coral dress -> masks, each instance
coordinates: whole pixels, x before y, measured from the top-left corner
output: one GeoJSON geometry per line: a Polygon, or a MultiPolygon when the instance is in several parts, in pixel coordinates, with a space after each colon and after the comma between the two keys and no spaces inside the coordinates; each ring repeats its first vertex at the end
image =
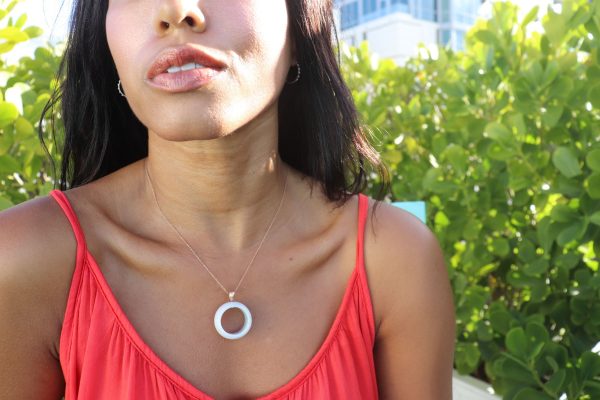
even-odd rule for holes
{"type": "MultiPolygon", "coordinates": [[[[72,226],[77,244],[76,264],[69,292],[60,338],[60,362],[66,384],[65,400],[146,400],[161,399],[186,400],[191,399],[214,400],[199,388],[195,387],[162,361],[141,338],[125,315],[93,257],[87,249],[84,235],[75,213],[64,193],[54,189],[50,194],[59,204],[72,226]]],[[[378,399],[378,394],[373,354],[375,330],[372,306],[363,259],[363,238],[369,198],[359,193],[357,249],[355,267],[348,281],[341,304],[326,338],[316,353],[298,374],[282,386],[260,398],[260,400],[325,400],[329,399],[352,400],[367,400],[378,399]]]]}

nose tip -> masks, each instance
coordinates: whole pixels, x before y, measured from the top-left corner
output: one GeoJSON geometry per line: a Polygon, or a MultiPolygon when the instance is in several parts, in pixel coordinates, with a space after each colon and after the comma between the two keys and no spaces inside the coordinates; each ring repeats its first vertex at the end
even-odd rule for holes
{"type": "Polygon", "coordinates": [[[162,33],[184,26],[184,24],[190,27],[193,32],[200,33],[206,31],[206,19],[204,13],[199,8],[195,7],[185,10],[176,10],[172,8],[168,10],[164,6],[159,14],[160,16],[157,28],[162,33]]]}

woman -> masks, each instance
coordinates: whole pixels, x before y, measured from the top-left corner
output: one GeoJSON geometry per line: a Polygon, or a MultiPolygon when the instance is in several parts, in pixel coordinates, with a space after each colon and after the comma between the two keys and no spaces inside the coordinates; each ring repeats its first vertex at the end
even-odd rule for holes
{"type": "Polygon", "coordinates": [[[0,356],[1,399],[170,399],[450,399],[454,335],[454,314],[451,292],[441,250],[432,232],[409,213],[363,196],[367,166],[374,166],[387,188],[386,172],[360,130],[351,97],[341,77],[332,46],[332,5],[330,0],[189,0],[78,0],[75,5],[68,47],[60,72],[65,78],[60,91],[65,132],[60,189],[45,197],[33,199],[0,214],[0,356]]]}

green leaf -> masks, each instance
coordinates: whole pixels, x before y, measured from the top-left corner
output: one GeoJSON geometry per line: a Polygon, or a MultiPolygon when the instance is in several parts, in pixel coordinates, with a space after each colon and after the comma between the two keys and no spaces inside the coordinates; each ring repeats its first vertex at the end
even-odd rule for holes
{"type": "Polygon", "coordinates": [[[494,369],[498,376],[506,378],[519,383],[529,384],[533,378],[531,371],[521,364],[510,358],[506,358],[506,355],[502,358],[498,359],[494,362],[494,369]]]}
{"type": "Polygon", "coordinates": [[[553,12],[549,12],[546,16],[543,21],[543,26],[546,34],[552,44],[556,47],[560,45],[564,39],[566,32],[566,22],[562,16],[553,12]]]}
{"type": "Polygon", "coordinates": [[[498,143],[492,143],[487,149],[486,155],[490,158],[494,160],[505,161],[510,159],[514,157],[514,152],[513,150],[503,146],[498,143]]]}
{"type": "Polygon", "coordinates": [[[556,126],[562,115],[564,110],[564,106],[552,106],[547,109],[545,113],[542,114],[542,121],[545,126],[550,129],[556,126]]]}
{"type": "Polygon", "coordinates": [[[544,359],[556,374],[560,369],[559,365],[553,357],[546,355],[544,358],[544,359]]]}
{"type": "Polygon", "coordinates": [[[458,174],[462,175],[466,172],[468,159],[468,155],[462,147],[455,144],[450,144],[444,151],[442,154],[443,158],[448,160],[448,161],[458,174]]]}
{"type": "Polygon", "coordinates": [[[0,38],[15,43],[26,41],[29,39],[29,36],[18,28],[13,26],[8,26],[0,29],[0,38]]]}
{"type": "Polygon", "coordinates": [[[493,338],[493,330],[489,322],[490,321],[480,320],[477,325],[477,336],[479,340],[486,342],[491,341],[493,338]]]}
{"type": "Polygon", "coordinates": [[[505,311],[499,310],[491,310],[490,313],[490,322],[494,330],[502,334],[506,334],[510,327],[510,323],[512,319],[509,313],[505,311]]]}
{"type": "Polygon", "coordinates": [[[510,246],[508,241],[504,238],[494,238],[491,244],[493,253],[501,257],[504,257],[508,255],[510,250],[510,246]]]}
{"type": "Polygon", "coordinates": [[[540,391],[530,388],[524,388],[519,391],[513,398],[513,400],[557,400],[552,397],[540,391]]]}
{"type": "Polygon", "coordinates": [[[573,79],[568,76],[561,76],[554,81],[550,87],[549,96],[551,98],[563,100],[568,99],[574,87],[573,79]]]}
{"type": "Polygon", "coordinates": [[[587,378],[591,378],[600,375],[600,355],[597,354],[590,351],[586,351],[580,358],[580,370],[584,373],[583,380],[587,380],[587,378]]]}
{"type": "Polygon", "coordinates": [[[24,29],[24,33],[31,39],[39,37],[43,35],[44,31],[42,28],[35,26],[31,26],[24,29]]]}
{"type": "Polygon", "coordinates": [[[531,276],[537,276],[547,271],[549,267],[549,262],[545,259],[541,258],[527,264],[523,267],[523,271],[526,275],[531,276]]]}
{"type": "Polygon", "coordinates": [[[590,216],[590,222],[597,225],[600,225],[600,211],[598,211],[596,212],[590,216]]]}
{"type": "Polygon", "coordinates": [[[577,220],[562,231],[558,234],[556,241],[559,246],[564,246],[574,240],[580,239],[585,232],[586,226],[585,222],[582,220],[577,220]]]}
{"type": "Polygon", "coordinates": [[[594,171],[599,172],[600,172],[600,149],[594,149],[589,152],[586,156],[586,163],[589,168],[594,171]]]}
{"type": "Polygon", "coordinates": [[[18,28],[22,28],[26,22],[27,20],[27,14],[22,14],[17,20],[15,23],[15,26],[18,28]]]}
{"type": "Polygon", "coordinates": [[[539,12],[539,6],[534,6],[523,19],[524,20],[521,22],[521,26],[522,30],[524,28],[531,22],[536,18],[539,12]]]}
{"type": "Polygon", "coordinates": [[[599,109],[600,109],[600,84],[596,84],[590,88],[588,96],[588,100],[590,101],[594,108],[599,109]]]}
{"type": "Polygon", "coordinates": [[[499,44],[498,40],[495,34],[492,32],[488,30],[479,30],[475,32],[475,37],[485,44],[498,46],[499,44]]]}
{"type": "Polygon", "coordinates": [[[579,217],[577,211],[565,204],[556,204],[552,209],[550,215],[553,221],[560,222],[571,222],[579,217]]]}
{"type": "Polygon", "coordinates": [[[544,345],[550,340],[548,331],[545,326],[538,322],[532,321],[534,322],[528,322],[526,326],[525,331],[529,344],[529,350],[528,354],[530,358],[534,358],[539,355],[544,345]]]}
{"type": "Polygon", "coordinates": [[[16,121],[15,123],[15,127],[18,140],[19,139],[23,139],[28,137],[34,134],[34,128],[32,124],[26,119],[23,117],[19,116],[16,121]]]}
{"type": "Polygon", "coordinates": [[[14,205],[10,200],[3,196],[0,196],[0,211],[8,208],[13,206],[14,205]]]}
{"type": "Polygon", "coordinates": [[[566,377],[566,370],[562,369],[556,371],[545,385],[546,389],[552,392],[557,393],[561,390],[566,377]]]}
{"type": "Polygon", "coordinates": [[[11,156],[6,154],[4,155],[0,155],[0,174],[12,174],[16,172],[20,171],[21,167],[20,163],[19,163],[11,156]]]}
{"type": "Polygon", "coordinates": [[[536,254],[535,247],[531,241],[527,239],[523,239],[517,246],[519,259],[525,262],[530,262],[537,258],[536,254]]]}
{"type": "Polygon", "coordinates": [[[555,238],[550,229],[552,222],[551,218],[546,216],[538,222],[537,227],[537,231],[536,231],[538,238],[539,243],[546,253],[550,250],[552,245],[555,238]]]}
{"type": "Polygon", "coordinates": [[[519,327],[514,328],[510,329],[505,338],[505,344],[508,350],[513,354],[517,356],[523,356],[527,351],[527,339],[523,328],[519,327]]]}
{"type": "Polygon", "coordinates": [[[552,156],[552,161],[555,166],[565,177],[570,178],[580,175],[582,172],[577,157],[572,149],[567,147],[562,146],[556,148],[552,156]]]}
{"type": "Polygon", "coordinates": [[[4,127],[9,124],[15,121],[19,115],[19,111],[15,105],[9,102],[0,102],[0,128],[4,127]]]}
{"type": "Polygon", "coordinates": [[[600,199],[600,173],[596,172],[589,176],[586,180],[587,192],[592,199],[600,199]]]}
{"type": "Polygon", "coordinates": [[[459,342],[456,346],[455,359],[459,373],[470,373],[476,368],[479,363],[480,355],[480,351],[478,347],[477,343],[467,342],[459,342]]]}
{"type": "Polygon", "coordinates": [[[570,270],[572,269],[580,262],[581,258],[578,254],[570,253],[565,253],[567,254],[562,254],[555,258],[554,262],[558,266],[565,269],[570,270]]]}
{"type": "Polygon", "coordinates": [[[496,122],[492,122],[486,126],[485,131],[488,136],[500,144],[504,147],[513,147],[514,143],[513,144],[514,139],[509,129],[501,123],[496,122]]]}

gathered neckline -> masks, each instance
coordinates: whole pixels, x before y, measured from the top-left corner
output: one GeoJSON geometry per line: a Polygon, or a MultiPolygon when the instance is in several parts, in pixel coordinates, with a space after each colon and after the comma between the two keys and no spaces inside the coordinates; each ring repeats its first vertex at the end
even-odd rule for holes
{"type": "MultiPolygon", "coordinates": [[[[105,298],[109,304],[117,321],[130,341],[143,356],[151,364],[164,376],[190,395],[203,400],[214,400],[214,398],[202,391],[178,373],[157,355],[155,351],[144,341],[123,310],[106,280],[95,258],[86,248],[85,259],[105,298]]],[[[323,360],[336,338],[353,291],[357,279],[359,266],[357,261],[346,286],[342,300],[335,317],[326,337],[315,354],[305,366],[286,383],[265,395],[255,400],[270,400],[284,395],[292,391],[303,383],[313,370],[323,360]]]]}

